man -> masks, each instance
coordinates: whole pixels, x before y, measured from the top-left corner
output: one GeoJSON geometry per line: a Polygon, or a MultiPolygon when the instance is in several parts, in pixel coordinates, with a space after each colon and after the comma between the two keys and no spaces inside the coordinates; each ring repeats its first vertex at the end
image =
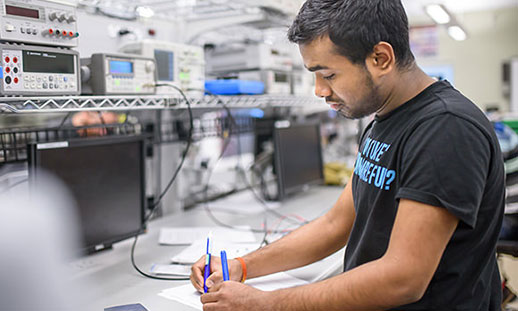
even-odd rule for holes
{"type": "MultiPolygon", "coordinates": [[[[231,282],[222,282],[218,259],[213,261],[209,293],[200,296],[206,310],[406,310],[499,310],[501,299],[500,277],[495,257],[495,246],[502,221],[504,201],[504,173],[501,154],[493,129],[481,111],[447,82],[436,82],[419,69],[409,48],[407,18],[400,0],[308,0],[303,6],[289,31],[289,39],[298,44],[306,67],[316,75],[316,95],[325,98],[332,108],[349,118],[359,118],[375,113],[375,118],[363,133],[353,176],[334,206],[327,214],[300,228],[284,238],[243,258],[249,278],[300,267],[321,259],[347,245],[344,263],[344,273],[324,281],[304,286],[270,292],[263,292],[239,283],[243,273],[239,260],[230,261],[231,282]]],[[[191,278],[193,285],[201,291],[203,283],[203,258],[193,266],[191,278]]]]}

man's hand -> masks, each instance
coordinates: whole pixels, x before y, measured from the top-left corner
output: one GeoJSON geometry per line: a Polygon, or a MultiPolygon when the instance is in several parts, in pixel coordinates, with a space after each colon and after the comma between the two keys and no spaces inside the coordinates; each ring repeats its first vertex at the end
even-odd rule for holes
{"type": "MultiPolygon", "coordinates": [[[[205,254],[192,266],[191,271],[190,279],[192,284],[199,292],[204,293],[204,287],[203,289],[204,280],[205,254]]],[[[215,284],[219,283],[223,281],[223,276],[222,272],[221,259],[215,256],[211,256],[211,266],[210,270],[211,274],[206,283],[207,287],[210,288],[215,284]]],[[[235,281],[240,281],[242,277],[242,272],[241,265],[237,259],[233,259],[228,261],[229,273],[230,280],[235,281]]]]}
{"type": "Polygon", "coordinates": [[[268,292],[261,291],[241,283],[232,281],[228,281],[224,282],[221,282],[211,287],[208,293],[201,296],[201,301],[203,304],[203,311],[226,311],[230,310],[235,311],[256,311],[271,310],[268,304],[271,302],[266,296],[268,296],[268,292]]]}

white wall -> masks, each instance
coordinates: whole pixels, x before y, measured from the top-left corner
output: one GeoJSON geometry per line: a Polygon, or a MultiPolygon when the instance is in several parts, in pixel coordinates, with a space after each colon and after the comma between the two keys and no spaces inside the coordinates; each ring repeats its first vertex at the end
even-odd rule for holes
{"type": "Polygon", "coordinates": [[[439,56],[432,58],[417,58],[418,63],[423,66],[452,65],[454,70],[455,80],[455,87],[482,108],[489,106],[499,106],[502,111],[509,111],[509,99],[504,97],[502,89],[502,63],[509,60],[514,56],[518,56],[518,7],[513,8],[481,12],[473,12],[462,14],[457,14],[458,21],[468,30],[468,40],[461,42],[455,41],[448,36],[444,27],[439,32],[439,56]]]}

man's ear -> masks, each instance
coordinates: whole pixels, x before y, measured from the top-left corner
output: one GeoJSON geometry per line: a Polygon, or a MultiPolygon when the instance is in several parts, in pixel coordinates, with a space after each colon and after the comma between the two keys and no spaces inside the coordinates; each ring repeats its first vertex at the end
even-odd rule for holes
{"type": "Polygon", "coordinates": [[[394,51],[392,47],[389,43],[385,42],[380,42],[374,46],[372,53],[367,56],[366,63],[367,67],[370,69],[371,73],[376,75],[380,77],[385,75],[389,73],[394,69],[396,65],[396,61],[394,51]]]}

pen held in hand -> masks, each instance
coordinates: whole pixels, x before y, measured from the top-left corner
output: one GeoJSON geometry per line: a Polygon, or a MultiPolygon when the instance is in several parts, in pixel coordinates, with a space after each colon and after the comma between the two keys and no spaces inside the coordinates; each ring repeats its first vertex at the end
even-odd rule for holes
{"type": "Polygon", "coordinates": [[[223,275],[223,281],[228,281],[229,279],[228,264],[226,252],[224,250],[220,252],[221,256],[221,260],[223,275]]]}
{"type": "Polygon", "coordinates": [[[211,249],[212,245],[211,241],[212,235],[212,230],[207,237],[206,257],[206,262],[204,272],[204,293],[206,293],[208,292],[208,288],[206,284],[208,277],[209,279],[210,273],[210,269],[211,253],[211,249]]]}

